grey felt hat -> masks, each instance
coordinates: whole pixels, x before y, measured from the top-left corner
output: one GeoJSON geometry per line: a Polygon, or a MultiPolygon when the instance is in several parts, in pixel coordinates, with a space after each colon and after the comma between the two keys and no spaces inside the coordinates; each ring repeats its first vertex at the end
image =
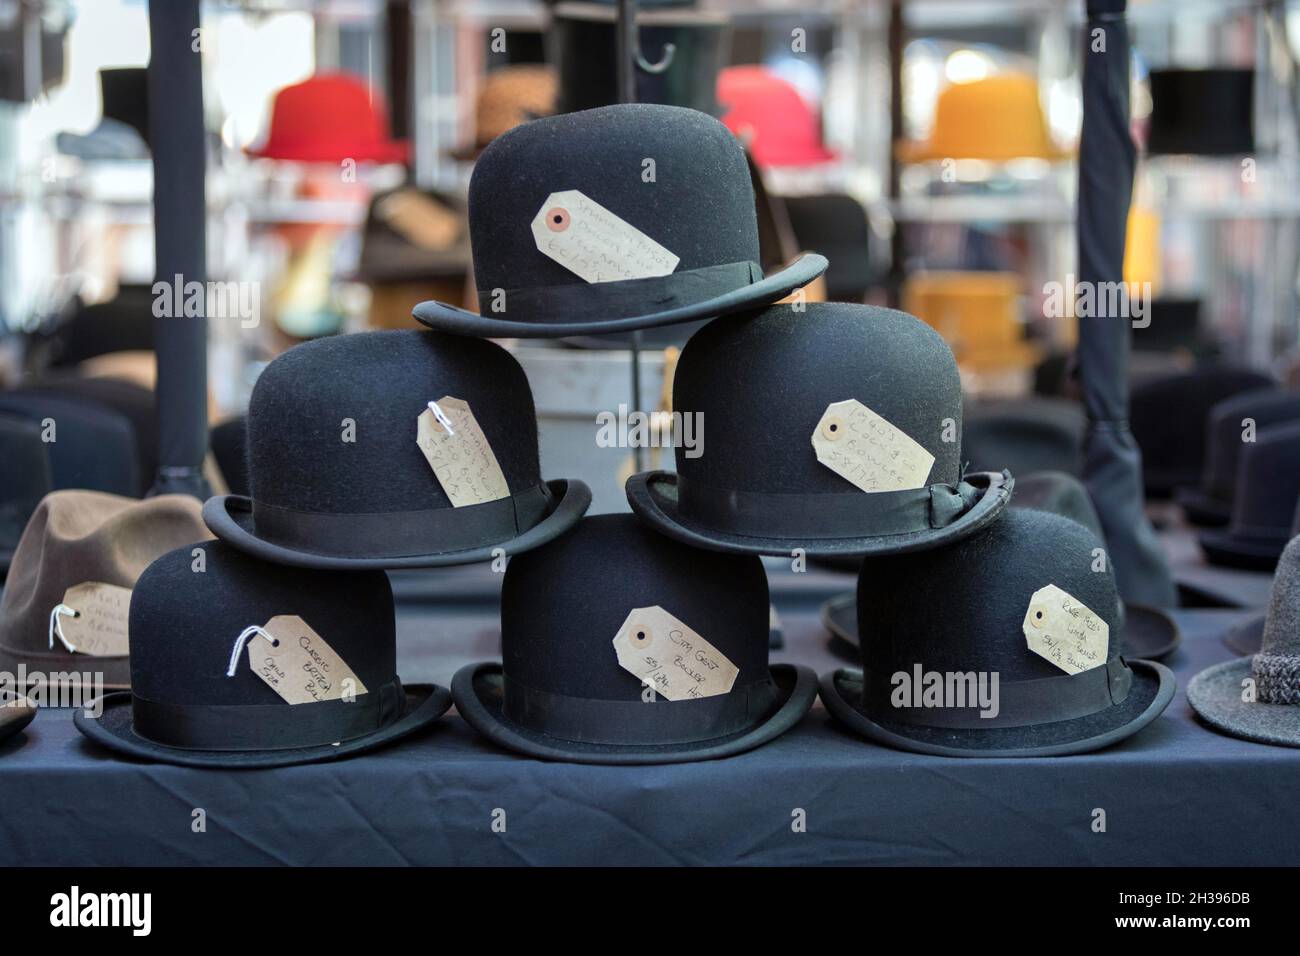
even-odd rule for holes
{"type": "Polygon", "coordinates": [[[961,386],[952,350],[930,326],[902,311],[843,303],[809,303],[801,309],[789,304],[715,320],[694,335],[680,355],[673,382],[674,412],[708,426],[694,456],[677,446],[674,472],[650,471],[631,476],[625,488],[636,515],[665,535],[701,548],[736,553],[787,555],[800,548],[808,558],[897,553],[934,548],[962,538],[997,520],[1014,486],[1009,472],[961,472],[961,386]]]}
{"type": "Polygon", "coordinates": [[[767,276],[760,267],[759,233],[754,193],[742,146],[724,125],[705,113],[685,108],[641,103],[610,106],[538,119],[516,127],[493,141],[476,163],[469,189],[469,224],[481,315],[433,300],[416,305],[414,318],[432,328],[468,336],[542,338],[601,335],[675,324],[756,308],[781,299],[825,272],[827,259],[811,252],[767,276]]]}
{"type": "Polygon", "coordinates": [[[1195,676],[1187,687],[1188,701],[1199,716],[1216,730],[1252,741],[1300,748],[1300,538],[1289,543],[1280,558],[1262,634],[1260,653],[1210,667],[1195,676]]]}

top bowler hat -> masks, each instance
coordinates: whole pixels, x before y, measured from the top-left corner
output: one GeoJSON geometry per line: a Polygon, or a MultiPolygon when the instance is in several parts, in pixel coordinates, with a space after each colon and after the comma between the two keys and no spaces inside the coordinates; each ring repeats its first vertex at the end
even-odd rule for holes
{"type": "Polygon", "coordinates": [[[428,327],[464,335],[535,338],[598,335],[670,325],[756,308],[779,300],[821,275],[828,265],[825,257],[808,253],[771,275],[762,274],[754,193],[741,143],[719,121],[700,111],[663,105],[624,104],[537,119],[512,129],[492,142],[475,165],[469,192],[470,234],[481,315],[439,302],[419,303],[412,314],[428,327]]]}

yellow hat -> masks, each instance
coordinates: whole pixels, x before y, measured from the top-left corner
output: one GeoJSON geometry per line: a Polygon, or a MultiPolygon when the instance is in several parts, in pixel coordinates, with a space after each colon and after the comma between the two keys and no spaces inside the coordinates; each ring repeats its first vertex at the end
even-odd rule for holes
{"type": "Polygon", "coordinates": [[[1037,83],[1032,76],[1020,73],[1006,73],[971,82],[949,85],[939,95],[929,141],[901,143],[897,149],[901,160],[913,162],[948,158],[1002,161],[1024,158],[1060,159],[1069,154],[1052,141],[1040,106],[1037,83]]]}
{"type": "Polygon", "coordinates": [[[936,329],[951,346],[959,365],[973,369],[1025,368],[1036,364],[1042,354],[1039,348],[1023,339],[1021,324],[1018,320],[1020,285],[1019,278],[1012,272],[922,272],[908,277],[903,287],[903,308],[936,329]]]}

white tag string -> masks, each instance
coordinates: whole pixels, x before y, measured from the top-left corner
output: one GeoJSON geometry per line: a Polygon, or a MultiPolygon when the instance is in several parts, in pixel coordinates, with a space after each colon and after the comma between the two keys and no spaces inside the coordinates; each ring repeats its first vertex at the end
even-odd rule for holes
{"type": "Polygon", "coordinates": [[[226,676],[233,677],[236,671],[240,655],[250,638],[255,635],[260,635],[273,645],[278,645],[278,640],[261,626],[253,625],[244,629],[239,635],[233,647],[226,676]]]}
{"type": "Polygon", "coordinates": [[[75,618],[80,616],[78,611],[65,604],[60,603],[52,609],[49,619],[49,648],[53,648],[56,635],[70,653],[76,652],[76,648],[63,634],[61,626],[61,617],[66,616],[75,618]]]}
{"type": "Polygon", "coordinates": [[[455,435],[451,420],[446,414],[438,405],[436,401],[429,401],[427,404],[430,411],[434,414],[435,418],[451,437],[455,435]]]}

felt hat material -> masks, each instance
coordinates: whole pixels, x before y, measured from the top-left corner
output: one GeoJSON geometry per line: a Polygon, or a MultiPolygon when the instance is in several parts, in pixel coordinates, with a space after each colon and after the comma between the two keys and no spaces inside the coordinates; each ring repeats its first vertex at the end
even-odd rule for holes
{"type": "Polygon", "coordinates": [[[1247,422],[1255,436],[1262,428],[1300,420],[1300,393],[1267,388],[1238,394],[1212,407],[1206,429],[1206,456],[1203,478],[1198,486],[1177,489],[1174,497],[1191,523],[1216,528],[1229,523],[1239,464],[1246,441],[1247,422]]]}
{"type": "MultiPolygon", "coordinates": [[[[862,645],[863,670],[840,670],[822,676],[821,697],[832,715],[855,733],[896,748],[947,756],[1051,756],[1092,751],[1129,737],[1156,719],[1171,700],[1176,686],[1171,671],[1154,661],[1126,661],[1119,655],[1119,606],[1113,571],[1092,571],[1092,552],[1101,542],[1084,526],[1058,515],[1013,507],[992,525],[954,545],[933,551],[863,561],[857,595],[861,627],[870,627],[873,638],[862,645]],[[1072,674],[1032,650],[1024,630],[1042,591],[1052,584],[1107,625],[1105,659],[1072,674]],[[979,706],[969,698],[918,702],[910,695],[895,696],[899,675],[938,674],[946,687],[954,676],[980,679],[991,693],[979,706]],[[935,602],[934,581],[945,581],[944,600],[935,602]]],[[[1048,616],[1049,638],[1057,626],[1048,616]]]]}
{"type": "MultiPolygon", "coordinates": [[[[1053,513],[1077,522],[1087,528],[1100,540],[1105,541],[1100,520],[1084,486],[1078,479],[1060,472],[1037,472],[1018,477],[1010,505],[1011,509],[1022,508],[1053,513]]],[[[1123,657],[1156,660],[1171,654],[1181,642],[1180,629],[1169,613],[1162,609],[1123,603],[1121,609],[1120,646],[1123,657]]],[[[831,599],[822,608],[822,622],[835,637],[857,649],[860,645],[855,594],[847,594],[831,599]]]]}
{"type": "Polygon", "coordinates": [[[50,469],[39,423],[0,413],[0,579],[6,573],[24,528],[41,500],[51,489],[50,469]]]}
{"type": "Polygon", "coordinates": [[[1067,154],[1053,142],[1043,114],[1037,83],[1031,75],[1011,72],[970,82],[947,85],[939,94],[932,131],[927,141],[900,143],[900,159],[913,162],[951,158],[1003,161],[1025,158],[1061,159],[1067,154]]]}
{"type": "Polygon", "coordinates": [[[0,690],[0,744],[22,732],[36,716],[38,709],[37,705],[27,697],[7,690],[0,690]]]}
{"type": "Polygon", "coordinates": [[[632,476],[625,486],[633,512],[660,532],[697,547],[739,553],[786,555],[799,548],[809,557],[894,553],[935,547],[960,538],[993,521],[1005,505],[1013,483],[1008,473],[960,474],[961,387],[952,353],[937,332],[906,313],[875,307],[837,303],[807,303],[802,312],[789,304],[712,322],[690,339],[680,356],[674,378],[674,412],[700,416],[708,429],[701,455],[689,457],[676,448],[676,473],[648,472],[632,476]],[[908,489],[867,492],[820,461],[813,441],[831,404],[856,401],[889,423],[891,439],[917,445],[932,459],[927,476],[908,489]]]}
{"type": "Polygon", "coordinates": [[[963,427],[963,460],[967,468],[976,471],[1006,468],[1018,476],[1044,472],[1056,472],[1076,476],[1082,473],[1082,450],[1085,426],[1084,410],[1077,402],[1061,399],[1036,398],[982,403],[967,407],[963,427]]]}
{"type": "Polygon", "coordinates": [[[825,258],[810,253],[769,276],[762,275],[754,194],[742,146],[720,122],[696,110],[642,103],[618,105],[543,118],[517,127],[492,142],[476,163],[469,189],[470,234],[481,315],[438,302],[419,303],[412,314],[428,327],[470,336],[535,338],[598,335],[670,325],[758,307],[776,301],[819,276],[827,266],[825,258]],[[555,245],[573,241],[611,220],[584,207],[569,194],[576,191],[677,257],[667,274],[655,274],[640,261],[624,263],[590,282],[544,252],[533,225],[555,245]]]}
{"type": "MultiPolygon", "coordinates": [[[[430,726],[450,707],[450,692],[433,685],[403,686],[396,672],[394,609],[388,578],[382,571],[328,572],[266,564],[217,541],[203,544],[205,563],[202,573],[194,572],[190,547],[169,552],[150,565],[138,580],[130,608],[132,691],[103,696],[98,715],[94,708],[78,709],[73,716],[78,729],[97,744],[129,757],[196,767],[249,768],[282,766],[337,759],[375,749],[430,726]],[[259,669],[278,670],[283,659],[244,642],[270,640],[249,630],[285,616],[300,618],[318,670],[316,677],[281,678],[288,685],[300,680],[312,685],[321,699],[291,704],[257,674],[253,662],[268,656],[259,669]],[[357,678],[349,689],[317,642],[318,637],[357,678]]],[[[294,673],[307,669],[285,663],[283,668],[294,673]]]]}
{"type": "Polygon", "coordinates": [[[1204,530],[1198,538],[1202,551],[1209,563],[1251,570],[1272,571],[1291,536],[1300,497],[1300,422],[1292,422],[1261,429],[1253,443],[1246,443],[1241,453],[1230,521],[1226,528],[1204,530]]]}
{"type": "Polygon", "coordinates": [[[1300,685],[1296,675],[1300,673],[1300,538],[1288,544],[1279,561],[1258,652],[1250,656],[1210,667],[1193,678],[1188,687],[1188,701],[1199,716],[1212,727],[1224,733],[1261,743],[1300,747],[1300,685]]]}
{"type": "Polygon", "coordinates": [[[1239,393],[1275,386],[1273,379],[1256,371],[1239,368],[1213,367],[1163,376],[1134,385],[1130,398],[1130,430],[1142,453],[1143,479],[1148,498],[1168,498],[1177,487],[1196,485],[1204,471],[1206,451],[1206,424],[1213,406],[1239,393]]]}
{"type": "Polygon", "coordinates": [[[724,68],[718,76],[717,94],[724,111],[721,119],[733,133],[745,143],[760,166],[812,166],[836,160],[836,154],[823,145],[820,118],[794,85],[768,68],[760,65],[746,64],[724,68]]]}
{"type": "Polygon", "coordinates": [[[68,490],[53,492],[41,501],[26,528],[16,550],[0,604],[0,670],[15,675],[20,665],[57,683],[80,684],[86,674],[98,674],[107,687],[126,687],[129,680],[127,656],[98,656],[70,651],[51,635],[51,616],[70,588],[92,581],[131,589],[148,564],[161,553],[211,537],[200,519],[200,503],[184,495],[163,495],[141,501],[97,492],[68,490]]]}
{"type": "Polygon", "coordinates": [[[61,394],[52,391],[19,389],[0,393],[0,414],[22,419],[40,426],[49,466],[51,485],[54,490],[81,489],[131,496],[139,495],[141,480],[135,430],[126,416],[94,398],[61,394]]]}
{"type": "Polygon", "coordinates": [[[359,162],[404,163],[409,155],[409,143],[390,139],[386,104],[378,92],[368,87],[364,81],[347,73],[321,73],[280,90],[274,96],[269,129],[265,144],[248,152],[262,158],[304,162],[337,163],[350,159],[359,162]]]}
{"type": "Polygon", "coordinates": [[[357,277],[372,284],[425,282],[451,277],[463,280],[470,267],[468,223],[460,201],[429,190],[422,190],[409,185],[378,194],[371,199],[362,233],[362,241],[357,277]]]}
{"type": "Polygon", "coordinates": [[[427,567],[488,561],[497,548],[511,555],[546,542],[572,526],[590,504],[590,492],[580,480],[542,481],[539,470],[536,415],[527,379],[517,361],[500,346],[484,340],[413,330],[353,333],[300,344],[277,357],[259,377],[251,397],[247,426],[250,496],[228,495],[209,499],[203,516],[214,534],[238,548],[269,561],[325,569],[427,567]],[[499,465],[509,496],[455,507],[416,441],[419,419],[430,404],[448,396],[467,403],[499,465]]]}
{"type": "MultiPolygon", "coordinates": [[[[627,514],[587,517],[567,535],[535,551],[514,558],[507,567],[502,594],[502,663],[471,663],[456,674],[451,687],[459,712],[478,732],[500,746],[537,758],[599,764],[658,764],[712,759],[736,754],[768,742],[796,724],[810,708],[816,693],[816,676],[806,667],[768,663],[769,610],[766,577],[758,557],[707,555],[652,532],[627,514]],[[664,667],[688,666],[702,654],[716,662],[715,651],[737,668],[729,690],[692,699],[646,693],[642,678],[622,667],[614,643],[635,609],[661,608],[713,647],[713,652],[692,641],[691,653],[664,667]]],[[[659,687],[655,674],[645,676],[659,687]]]]}

